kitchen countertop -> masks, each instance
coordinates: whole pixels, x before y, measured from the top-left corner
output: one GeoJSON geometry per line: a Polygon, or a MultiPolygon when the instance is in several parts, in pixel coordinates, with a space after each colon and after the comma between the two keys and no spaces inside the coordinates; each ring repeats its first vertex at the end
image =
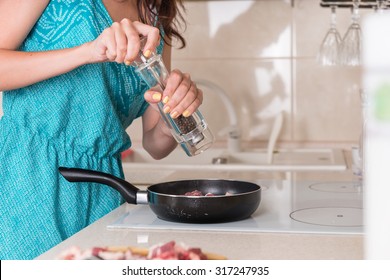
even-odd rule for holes
{"type": "MultiPolygon", "coordinates": [[[[223,255],[230,259],[294,259],[298,260],[321,259],[363,259],[363,234],[328,234],[265,232],[243,232],[175,230],[171,229],[166,230],[152,229],[118,229],[106,228],[137,205],[124,204],[102,218],[38,257],[39,260],[54,259],[63,251],[72,246],[77,246],[84,249],[96,246],[125,246],[148,247],[173,240],[184,243],[193,247],[199,247],[204,251],[223,255]]],[[[205,177],[210,178],[252,180],[283,180],[287,178],[294,181],[313,180],[318,182],[335,181],[354,181],[358,179],[349,168],[345,171],[307,172],[206,172],[174,172],[169,174],[164,181],[205,177]]],[[[350,166],[348,159],[346,163],[350,166]]],[[[147,186],[139,186],[142,188],[147,186]]]]}

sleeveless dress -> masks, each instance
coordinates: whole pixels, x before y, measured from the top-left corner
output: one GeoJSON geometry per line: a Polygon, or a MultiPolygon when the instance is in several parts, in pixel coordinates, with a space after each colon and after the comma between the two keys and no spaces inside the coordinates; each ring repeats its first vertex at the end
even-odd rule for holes
{"type": "MultiPolygon", "coordinates": [[[[134,72],[134,68],[112,62],[85,65],[65,74],[20,89],[3,92],[3,116],[0,123],[0,259],[32,259],[90,224],[119,206],[123,201],[118,192],[107,186],[91,183],[69,183],[58,172],[58,166],[83,168],[102,171],[123,178],[120,153],[131,146],[131,141],[125,130],[135,118],[140,117],[148,106],[143,97],[147,87],[134,72]]],[[[106,28],[110,26],[113,22],[101,0],[52,0],[43,13],[21,47],[20,51],[35,51],[52,50],[73,47],[93,40],[106,28]]],[[[163,45],[162,39],[157,51],[161,53],[163,45]]]]}

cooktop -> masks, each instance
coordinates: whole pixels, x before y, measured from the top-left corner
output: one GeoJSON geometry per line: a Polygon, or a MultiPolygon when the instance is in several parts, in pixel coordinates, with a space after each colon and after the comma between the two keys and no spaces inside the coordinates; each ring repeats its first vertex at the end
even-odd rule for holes
{"type": "Polygon", "coordinates": [[[108,225],[108,229],[129,229],[184,230],[247,232],[270,232],[303,233],[344,234],[363,234],[363,191],[362,182],[358,181],[354,182],[322,182],[304,181],[296,182],[288,180],[268,181],[252,181],[262,187],[261,202],[256,212],[250,217],[244,220],[224,223],[202,224],[176,223],[159,219],[147,205],[129,205],[128,211],[112,224],[108,225]]]}

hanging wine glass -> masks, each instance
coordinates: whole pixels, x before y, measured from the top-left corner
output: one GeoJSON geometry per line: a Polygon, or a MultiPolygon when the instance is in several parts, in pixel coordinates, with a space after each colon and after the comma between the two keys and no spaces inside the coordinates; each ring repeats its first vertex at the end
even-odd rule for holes
{"type": "Polygon", "coordinates": [[[361,30],[359,22],[360,15],[359,14],[359,4],[360,0],[353,0],[352,16],[351,17],[352,22],[343,38],[341,46],[340,56],[340,60],[341,64],[351,66],[357,66],[361,64],[361,30]]]}
{"type": "Polygon", "coordinates": [[[375,11],[378,13],[383,13],[387,6],[386,0],[378,0],[376,1],[377,3],[377,7],[376,5],[375,11]]]}
{"type": "Polygon", "coordinates": [[[330,28],[326,34],[321,44],[319,52],[317,56],[317,61],[322,65],[326,66],[337,65],[339,61],[339,52],[342,39],[340,34],[336,28],[336,6],[331,6],[331,15],[330,28]]]}

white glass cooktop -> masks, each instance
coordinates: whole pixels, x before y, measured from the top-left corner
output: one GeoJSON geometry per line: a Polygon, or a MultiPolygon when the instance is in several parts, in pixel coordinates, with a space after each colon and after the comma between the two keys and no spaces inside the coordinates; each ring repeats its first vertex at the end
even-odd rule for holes
{"type": "Polygon", "coordinates": [[[154,229],[215,231],[238,232],[275,232],[298,233],[351,234],[363,234],[363,191],[361,182],[293,182],[287,181],[253,181],[262,187],[262,194],[260,206],[250,218],[235,222],[208,224],[194,224],[170,222],[159,219],[147,205],[132,205],[127,212],[107,228],[111,229],[154,229]]]}

